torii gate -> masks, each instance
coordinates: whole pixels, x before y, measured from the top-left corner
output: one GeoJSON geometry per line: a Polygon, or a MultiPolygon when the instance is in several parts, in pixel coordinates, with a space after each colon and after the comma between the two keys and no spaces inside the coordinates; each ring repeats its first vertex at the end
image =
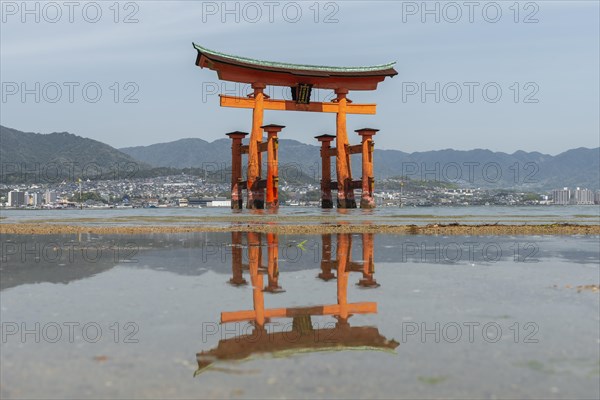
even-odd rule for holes
{"type": "Polygon", "coordinates": [[[362,144],[350,147],[346,129],[346,114],[376,114],[376,104],[355,104],[346,97],[350,90],[376,90],[378,83],[389,77],[397,75],[392,63],[381,65],[361,67],[331,67],[263,61],[216,52],[192,43],[197,52],[196,65],[216,71],[220,80],[250,84],[254,91],[247,98],[234,96],[220,95],[221,107],[248,108],[253,110],[252,128],[248,146],[242,146],[242,140],[248,133],[236,131],[228,134],[232,140],[232,209],[242,208],[242,189],[246,188],[248,194],[247,209],[264,208],[265,204],[264,188],[268,189],[266,199],[268,209],[278,207],[277,144],[277,133],[285,127],[278,125],[263,125],[263,110],[306,111],[336,113],[336,148],[329,146],[334,136],[322,135],[315,137],[322,143],[321,154],[322,159],[321,208],[333,208],[331,190],[337,190],[337,208],[355,208],[354,188],[362,188],[360,208],[373,208],[375,204],[373,196],[374,178],[372,174],[373,136],[378,129],[366,128],[356,130],[362,137],[362,144]],[[268,85],[291,87],[292,100],[270,99],[263,91],[268,85]],[[336,97],[332,102],[310,102],[312,88],[334,90],[336,97]],[[350,154],[362,153],[362,179],[352,180],[350,154]],[[243,182],[241,171],[241,155],[248,153],[247,180],[243,182]],[[267,179],[262,179],[262,151],[268,152],[267,179]],[[335,157],[337,182],[331,182],[330,157],[335,157]],[[263,128],[268,134],[268,141],[263,143],[263,128]]]}
{"type": "Polygon", "coordinates": [[[373,234],[363,234],[363,262],[355,262],[351,260],[352,235],[345,233],[337,234],[336,254],[332,257],[331,235],[322,235],[322,248],[321,273],[317,276],[324,281],[337,279],[337,303],[331,304],[301,307],[265,308],[264,293],[279,293],[283,291],[279,284],[278,255],[279,240],[277,234],[267,234],[267,266],[268,282],[266,286],[263,281],[264,269],[262,262],[262,233],[247,232],[248,265],[242,264],[242,232],[232,232],[232,277],[229,281],[234,287],[249,284],[243,277],[244,270],[247,269],[252,283],[253,309],[228,312],[221,312],[221,324],[248,321],[252,326],[251,332],[220,340],[217,347],[196,354],[198,366],[195,376],[203,372],[217,361],[245,360],[254,354],[335,350],[359,348],[373,350],[392,351],[400,344],[394,340],[384,337],[376,327],[360,326],[351,326],[348,319],[354,314],[377,314],[377,302],[363,302],[349,303],[347,299],[349,276],[351,272],[362,272],[363,277],[356,285],[367,288],[375,288],[379,286],[373,277],[374,272],[373,253],[373,234]],[[268,333],[265,325],[279,318],[292,318],[292,330],[268,333]],[[312,316],[333,316],[336,320],[335,324],[314,328],[312,322],[312,316]]]}

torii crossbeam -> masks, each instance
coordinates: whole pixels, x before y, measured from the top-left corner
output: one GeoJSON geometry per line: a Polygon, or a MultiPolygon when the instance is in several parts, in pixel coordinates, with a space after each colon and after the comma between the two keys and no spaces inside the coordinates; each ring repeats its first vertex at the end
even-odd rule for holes
{"type": "Polygon", "coordinates": [[[216,71],[220,80],[251,84],[253,91],[246,97],[220,95],[220,103],[222,107],[253,109],[252,127],[247,151],[242,151],[243,132],[234,132],[232,147],[232,196],[232,208],[242,208],[241,190],[246,187],[248,195],[247,208],[265,208],[264,190],[267,189],[267,208],[278,208],[276,165],[270,165],[279,161],[271,152],[276,152],[277,132],[269,132],[266,128],[273,125],[262,126],[264,110],[321,112],[336,114],[336,147],[327,146],[328,153],[321,153],[323,162],[329,163],[329,156],[335,156],[337,182],[332,182],[330,177],[322,176],[322,208],[333,208],[331,190],[337,190],[337,208],[355,208],[354,188],[362,188],[361,208],[371,208],[375,206],[373,191],[374,183],[372,161],[373,142],[372,137],[377,129],[365,128],[358,131],[362,138],[360,150],[352,152],[346,129],[346,114],[376,114],[376,104],[354,104],[346,97],[350,90],[376,90],[378,83],[397,74],[393,63],[361,67],[333,67],[263,61],[221,53],[193,44],[197,51],[196,66],[216,71]],[[270,99],[263,91],[268,85],[290,87],[293,100],[270,99]],[[349,155],[354,153],[362,153],[362,179],[353,182],[349,155]],[[336,96],[332,102],[311,102],[311,89],[329,89],[334,91],[336,96]],[[241,157],[243,153],[248,153],[247,181],[241,180],[241,157]],[[268,151],[267,178],[262,180],[262,151],[268,151]],[[267,131],[275,147],[262,142],[263,128],[267,131]]]}

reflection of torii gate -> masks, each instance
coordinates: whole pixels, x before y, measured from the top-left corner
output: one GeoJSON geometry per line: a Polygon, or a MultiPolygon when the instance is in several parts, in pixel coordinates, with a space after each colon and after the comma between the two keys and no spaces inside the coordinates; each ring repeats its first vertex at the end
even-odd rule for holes
{"type": "Polygon", "coordinates": [[[247,208],[264,208],[264,189],[268,208],[278,208],[277,135],[285,126],[277,125],[263,125],[263,110],[306,111],[336,113],[336,148],[331,148],[330,143],[335,137],[331,135],[322,135],[315,137],[322,143],[321,152],[322,163],[321,202],[323,208],[333,208],[331,190],[337,190],[337,208],[355,208],[354,188],[362,188],[360,207],[372,209],[375,205],[373,195],[374,182],[372,160],[373,144],[372,137],[378,129],[365,128],[356,131],[362,136],[362,144],[350,147],[346,129],[346,114],[376,114],[376,104],[354,104],[347,97],[349,90],[376,90],[378,83],[397,74],[393,67],[395,63],[364,67],[329,67],[261,61],[219,53],[194,44],[197,53],[196,65],[217,71],[219,79],[250,84],[254,91],[247,98],[221,95],[219,104],[224,107],[249,108],[253,110],[252,128],[249,144],[243,147],[242,140],[248,133],[238,131],[228,134],[232,140],[232,208],[242,208],[243,199],[242,189],[247,189],[248,197],[247,208]],[[263,91],[269,85],[290,87],[293,101],[270,99],[263,91]],[[336,97],[332,102],[310,102],[312,88],[334,90],[336,97]],[[349,156],[356,153],[362,154],[362,179],[353,181],[349,156]],[[242,154],[248,154],[247,181],[242,181],[242,154]],[[268,154],[267,177],[262,180],[262,154],[265,150],[268,154]],[[330,157],[335,157],[337,182],[331,182],[330,157]],[[263,142],[263,128],[268,135],[267,142],[263,142]]]}
{"type": "MultiPolygon", "coordinates": [[[[217,360],[239,360],[248,358],[253,354],[312,349],[317,350],[353,348],[377,349],[381,350],[397,348],[398,342],[384,338],[375,327],[351,327],[347,319],[353,314],[377,313],[377,303],[371,302],[347,303],[347,285],[350,272],[359,271],[363,273],[363,278],[357,284],[363,287],[379,287],[373,278],[374,269],[373,260],[373,234],[363,234],[363,262],[351,262],[351,234],[337,234],[337,260],[331,260],[331,235],[323,235],[323,246],[320,278],[324,280],[335,279],[332,270],[337,271],[337,304],[303,307],[264,309],[264,292],[280,292],[281,288],[278,283],[278,239],[276,234],[267,234],[268,258],[267,268],[268,284],[263,288],[263,280],[261,234],[248,232],[248,267],[253,287],[253,310],[247,310],[221,313],[221,323],[251,321],[254,328],[252,334],[241,335],[233,338],[221,340],[216,348],[197,354],[199,373],[217,360]],[[267,333],[265,326],[272,318],[293,318],[292,330],[274,333],[267,333]],[[318,329],[312,327],[311,316],[331,315],[337,319],[336,325],[318,329]]],[[[243,278],[242,250],[241,246],[242,232],[232,232],[232,276],[230,283],[237,285],[243,285],[247,283],[243,278]]]]}

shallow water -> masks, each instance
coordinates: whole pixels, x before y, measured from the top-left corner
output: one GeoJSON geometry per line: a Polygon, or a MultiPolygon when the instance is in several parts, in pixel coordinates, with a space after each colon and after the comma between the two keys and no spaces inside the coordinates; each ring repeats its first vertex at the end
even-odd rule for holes
{"type": "Polygon", "coordinates": [[[196,233],[131,236],[100,235],[2,236],[0,283],[2,334],[0,397],[5,398],[272,398],[276,397],[333,398],[598,398],[600,394],[600,308],[598,291],[578,290],[577,286],[599,284],[600,236],[482,236],[309,235],[275,235],[244,233],[196,233]]]}
{"type": "Polygon", "coordinates": [[[354,209],[322,209],[314,207],[282,207],[276,212],[261,210],[243,210],[234,213],[228,208],[179,208],[125,209],[45,210],[1,210],[3,222],[9,223],[32,222],[51,222],[58,223],[128,225],[153,224],[160,222],[173,225],[186,224],[205,224],[216,225],[239,221],[249,221],[262,222],[268,213],[270,222],[276,223],[297,222],[306,223],[337,222],[364,223],[403,224],[451,223],[456,222],[465,224],[476,223],[535,224],[561,223],[600,224],[600,204],[589,206],[534,206],[512,207],[499,206],[431,207],[376,208],[372,210],[354,209]]]}

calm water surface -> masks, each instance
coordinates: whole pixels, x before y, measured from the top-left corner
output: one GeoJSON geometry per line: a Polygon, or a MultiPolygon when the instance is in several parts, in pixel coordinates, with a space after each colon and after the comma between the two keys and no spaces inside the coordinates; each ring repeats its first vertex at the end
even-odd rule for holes
{"type": "Polygon", "coordinates": [[[262,210],[244,210],[234,213],[228,208],[166,208],[144,209],[95,209],[73,210],[0,210],[4,222],[63,222],[93,224],[151,224],[160,221],[176,224],[193,224],[204,223],[213,225],[217,222],[225,223],[237,219],[263,221],[265,213],[269,215],[269,220],[273,222],[289,222],[312,223],[333,222],[403,224],[450,223],[504,223],[511,224],[536,223],[540,224],[559,223],[600,224],[600,205],[590,206],[535,206],[513,207],[494,206],[432,207],[377,208],[373,210],[360,210],[321,209],[314,207],[281,207],[275,214],[262,210]]]}
{"type": "Polygon", "coordinates": [[[592,399],[600,397],[599,293],[576,288],[581,285],[599,284],[600,237],[480,236],[307,235],[295,236],[246,233],[198,233],[137,236],[62,235],[58,236],[3,236],[0,274],[2,337],[0,394],[2,398],[400,398],[565,398],[592,399]]]}

